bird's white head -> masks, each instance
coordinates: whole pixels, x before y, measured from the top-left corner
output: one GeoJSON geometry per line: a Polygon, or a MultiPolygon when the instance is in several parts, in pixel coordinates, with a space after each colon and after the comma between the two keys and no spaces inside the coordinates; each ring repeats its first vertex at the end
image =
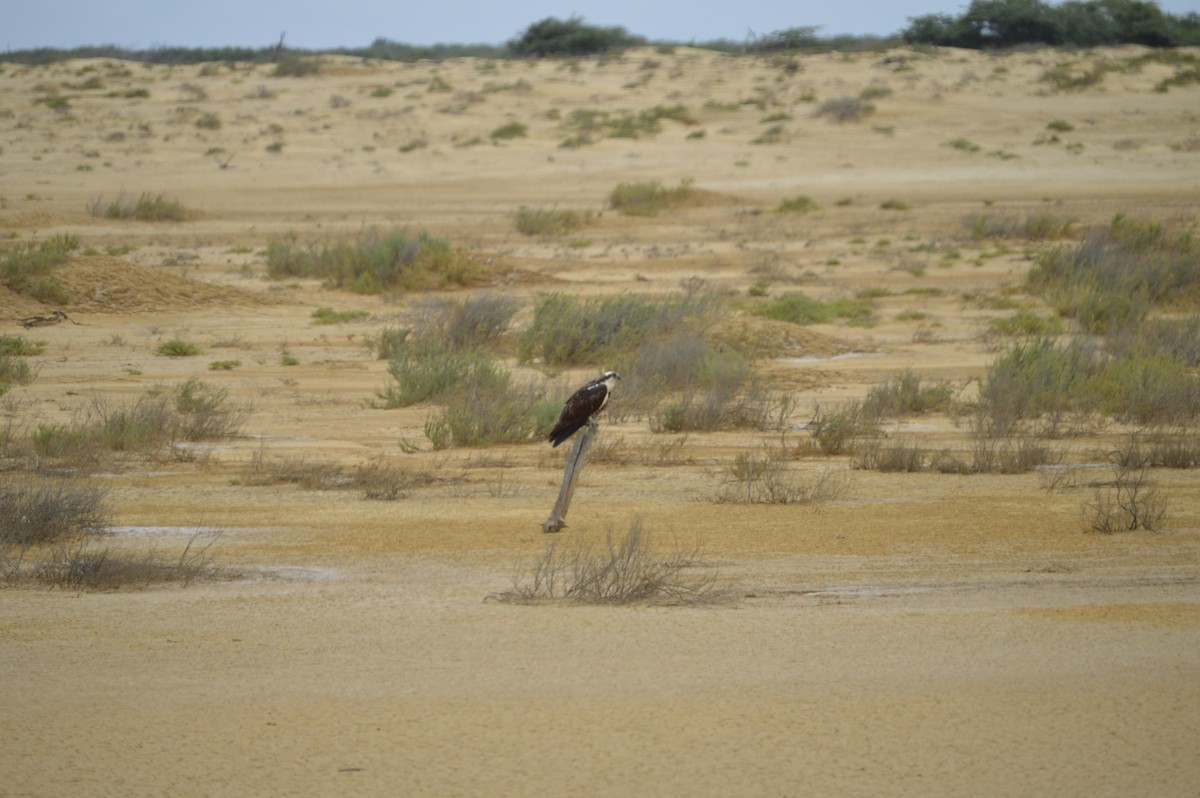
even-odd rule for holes
{"type": "Polygon", "coordinates": [[[607,389],[611,390],[614,384],[614,380],[620,380],[622,379],[618,373],[610,370],[605,372],[599,380],[604,383],[607,389]]]}

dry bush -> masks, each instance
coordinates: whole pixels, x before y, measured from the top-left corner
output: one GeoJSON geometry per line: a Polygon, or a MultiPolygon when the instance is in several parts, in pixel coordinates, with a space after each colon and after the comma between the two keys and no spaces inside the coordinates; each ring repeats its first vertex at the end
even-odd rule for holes
{"type": "Polygon", "coordinates": [[[926,449],[907,439],[900,439],[888,442],[874,439],[855,445],[851,462],[854,468],[865,470],[875,470],[885,472],[916,472],[921,470],[929,463],[929,455],[926,449]]]}
{"type": "Polygon", "coordinates": [[[715,572],[695,573],[699,547],[659,554],[650,546],[650,535],[644,531],[640,517],[634,517],[625,536],[616,536],[609,527],[602,545],[596,546],[579,534],[569,545],[560,537],[551,538],[539,559],[529,565],[519,564],[511,590],[489,596],[491,600],[519,604],[541,604],[545,603],[619,605],[642,604],[667,605],[709,604],[729,599],[729,591],[718,584],[715,572]]]}
{"type": "Polygon", "coordinates": [[[818,404],[814,409],[814,414],[805,427],[821,451],[824,455],[836,455],[843,454],[851,450],[856,440],[866,437],[875,437],[881,434],[876,417],[867,412],[862,402],[852,400],[830,411],[822,411],[818,404]]]}
{"type": "Polygon", "coordinates": [[[1141,529],[1155,531],[1161,528],[1166,516],[1166,497],[1158,491],[1148,479],[1148,469],[1116,466],[1113,480],[1098,487],[1092,501],[1084,504],[1082,508],[1082,518],[1085,532],[1105,534],[1141,529]]]}
{"type": "Polygon", "coordinates": [[[946,408],[954,394],[954,388],[948,381],[936,381],[931,385],[909,368],[883,383],[872,387],[863,403],[863,411],[869,417],[880,417],[917,415],[946,408]]]}
{"type": "Polygon", "coordinates": [[[810,478],[803,478],[789,468],[789,457],[784,447],[775,448],[765,447],[760,451],[738,453],[727,469],[714,499],[718,503],[761,504],[808,504],[839,499],[845,495],[848,486],[844,472],[825,470],[810,478]]]}
{"type": "Polygon", "coordinates": [[[814,112],[814,117],[826,116],[838,123],[854,122],[862,119],[875,111],[875,105],[858,97],[845,96],[828,100],[820,104],[814,112]]]}

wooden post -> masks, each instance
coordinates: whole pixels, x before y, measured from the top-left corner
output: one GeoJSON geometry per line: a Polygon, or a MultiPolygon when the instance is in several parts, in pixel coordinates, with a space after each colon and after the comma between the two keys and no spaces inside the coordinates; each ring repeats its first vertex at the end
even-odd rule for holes
{"type": "Polygon", "coordinates": [[[588,423],[577,434],[573,447],[568,456],[558,498],[550,515],[542,524],[543,533],[557,533],[566,526],[566,516],[578,477],[598,426],[594,420],[589,419],[588,423]]]}

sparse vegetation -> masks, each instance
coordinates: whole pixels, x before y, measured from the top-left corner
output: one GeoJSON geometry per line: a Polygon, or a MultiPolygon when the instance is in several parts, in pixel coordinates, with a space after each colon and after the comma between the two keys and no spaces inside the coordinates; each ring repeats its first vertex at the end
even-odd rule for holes
{"type": "Polygon", "coordinates": [[[593,214],[589,211],[580,212],[568,209],[534,209],[523,206],[516,212],[516,229],[523,234],[533,236],[537,235],[546,236],[564,235],[575,231],[591,221],[593,214]]]}
{"type": "Polygon", "coordinates": [[[829,323],[842,320],[854,325],[865,326],[873,323],[875,310],[874,303],[868,300],[856,299],[838,299],[827,302],[813,299],[802,293],[788,292],[776,298],[757,303],[748,307],[752,314],[780,321],[803,325],[829,323]]]}
{"type": "Polygon", "coordinates": [[[186,221],[194,215],[176,200],[168,199],[164,194],[155,194],[143,193],[135,199],[122,195],[111,201],[106,201],[103,196],[96,197],[89,204],[88,210],[92,216],[111,219],[135,219],[141,221],[186,221]]]}
{"type": "Polygon", "coordinates": [[[180,339],[170,339],[161,343],[156,349],[156,355],[175,358],[196,356],[202,352],[196,344],[180,339]]]}
{"type": "Polygon", "coordinates": [[[387,290],[415,290],[470,284],[481,274],[481,268],[470,254],[446,240],[423,232],[414,235],[403,232],[382,233],[377,230],[368,230],[353,240],[342,239],[323,244],[301,245],[294,236],[283,239],[272,239],[267,246],[267,274],[276,279],[288,277],[313,277],[323,279],[327,285],[372,295],[387,290]]]}
{"type": "Polygon", "coordinates": [[[634,517],[626,534],[618,536],[609,528],[601,545],[595,546],[580,534],[568,545],[562,536],[551,538],[540,557],[527,568],[519,569],[512,590],[490,595],[491,600],[520,604],[598,604],[619,605],[642,604],[690,605],[712,603],[728,599],[728,592],[719,586],[712,572],[696,574],[698,549],[661,554],[653,550],[640,518],[634,517]]]}
{"type": "Polygon", "coordinates": [[[692,206],[703,201],[703,195],[687,180],[672,188],[665,187],[657,181],[638,183],[621,183],[609,194],[609,205],[624,214],[635,216],[655,216],[662,210],[666,209],[692,206]]]}
{"type": "Polygon", "coordinates": [[[66,304],[70,299],[59,279],[53,272],[56,267],[65,263],[80,246],[79,237],[69,234],[59,234],[39,243],[20,245],[5,251],[0,262],[0,281],[12,291],[29,296],[40,301],[57,304],[66,304]]]}

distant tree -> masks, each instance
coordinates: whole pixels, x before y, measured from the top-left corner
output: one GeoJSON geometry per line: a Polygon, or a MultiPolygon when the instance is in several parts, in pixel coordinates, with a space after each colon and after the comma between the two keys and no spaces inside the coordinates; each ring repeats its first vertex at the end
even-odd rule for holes
{"type": "Polygon", "coordinates": [[[607,27],[586,25],[581,17],[573,16],[566,20],[549,17],[530,25],[520,36],[509,41],[508,48],[514,55],[539,57],[546,56],[582,56],[599,54],[645,43],[644,39],[630,34],[625,28],[619,26],[607,27]]]}
{"type": "Polygon", "coordinates": [[[1200,43],[1200,16],[1193,12],[1181,17],[1162,12],[1157,3],[1150,0],[1067,0],[1054,7],[1041,0],[972,0],[966,11],[958,17],[942,14],[930,14],[909,19],[910,25],[900,33],[905,42],[976,48],[1000,48],[1023,44],[1067,45],[1084,47],[1124,43],[1134,43],[1157,47],[1178,46],[1200,43]]]}
{"type": "Polygon", "coordinates": [[[800,26],[774,31],[757,38],[750,49],[760,52],[771,52],[792,50],[811,49],[821,45],[821,41],[817,35],[820,26],[800,26]]]}

